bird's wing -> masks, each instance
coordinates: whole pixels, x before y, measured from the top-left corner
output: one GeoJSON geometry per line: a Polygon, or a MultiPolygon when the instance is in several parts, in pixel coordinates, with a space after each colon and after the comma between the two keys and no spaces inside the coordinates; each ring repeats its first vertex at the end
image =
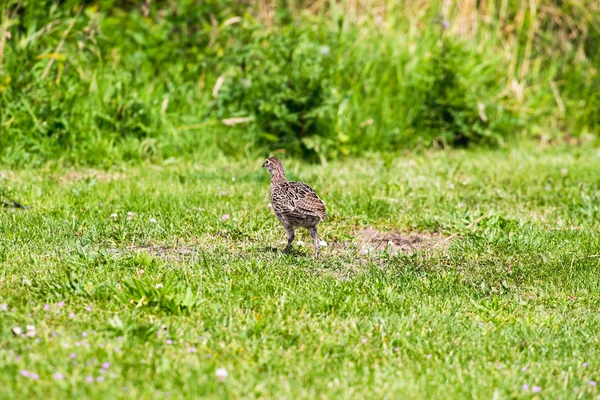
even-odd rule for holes
{"type": "Polygon", "coordinates": [[[323,219],[327,218],[325,210],[325,205],[313,189],[309,186],[301,182],[286,182],[281,184],[287,186],[283,191],[286,195],[287,199],[286,204],[290,214],[295,216],[302,217],[309,215],[312,216],[317,216],[323,219]]]}

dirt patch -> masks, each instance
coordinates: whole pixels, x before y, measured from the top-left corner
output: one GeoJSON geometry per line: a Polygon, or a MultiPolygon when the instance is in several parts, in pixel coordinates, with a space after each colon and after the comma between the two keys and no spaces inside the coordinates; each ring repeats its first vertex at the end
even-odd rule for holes
{"type": "Polygon", "coordinates": [[[356,233],[357,242],[360,244],[361,252],[366,252],[387,251],[393,254],[403,252],[408,253],[423,249],[443,246],[446,242],[445,238],[439,233],[421,233],[417,232],[405,233],[394,231],[383,232],[372,228],[365,228],[356,233]]]}

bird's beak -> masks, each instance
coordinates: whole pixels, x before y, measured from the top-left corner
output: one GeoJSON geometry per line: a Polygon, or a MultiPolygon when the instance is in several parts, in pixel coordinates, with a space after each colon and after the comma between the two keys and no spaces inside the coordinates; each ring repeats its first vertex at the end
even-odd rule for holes
{"type": "Polygon", "coordinates": [[[262,168],[266,168],[266,161],[265,161],[262,166],[262,168]]]}

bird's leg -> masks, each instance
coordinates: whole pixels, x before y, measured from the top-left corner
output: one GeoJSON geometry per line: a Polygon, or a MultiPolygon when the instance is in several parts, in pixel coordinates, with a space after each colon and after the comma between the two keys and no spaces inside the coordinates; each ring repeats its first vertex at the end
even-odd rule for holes
{"type": "Polygon", "coordinates": [[[290,249],[295,236],[294,229],[292,226],[285,226],[288,242],[287,246],[286,247],[283,252],[284,253],[288,253],[290,249]]]}
{"type": "Polygon", "coordinates": [[[318,235],[316,226],[311,228],[309,228],[309,230],[310,234],[313,239],[314,243],[315,253],[317,258],[320,258],[320,256],[318,248],[318,235]]]}

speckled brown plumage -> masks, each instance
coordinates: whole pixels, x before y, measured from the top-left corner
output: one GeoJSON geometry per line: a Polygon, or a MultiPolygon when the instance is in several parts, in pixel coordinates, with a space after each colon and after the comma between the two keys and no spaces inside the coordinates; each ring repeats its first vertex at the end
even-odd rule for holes
{"type": "Polygon", "coordinates": [[[325,205],[312,188],[306,184],[301,182],[291,182],[286,179],[282,163],[277,157],[270,157],[264,162],[263,167],[267,169],[271,175],[270,194],[271,204],[275,214],[286,230],[288,242],[284,252],[288,252],[294,239],[296,227],[303,227],[309,230],[314,242],[316,256],[319,258],[317,226],[321,220],[326,219],[325,205]]]}

